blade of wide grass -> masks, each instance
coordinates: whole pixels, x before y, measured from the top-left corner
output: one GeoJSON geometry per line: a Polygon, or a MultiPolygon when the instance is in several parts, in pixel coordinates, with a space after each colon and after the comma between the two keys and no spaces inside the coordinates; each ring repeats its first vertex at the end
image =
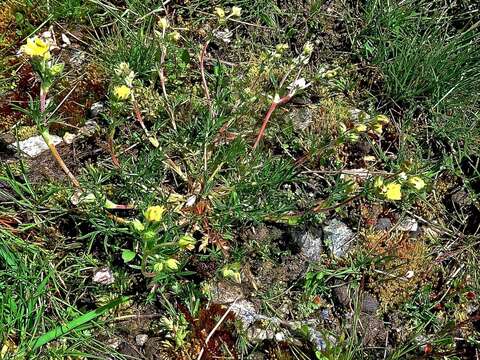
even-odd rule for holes
{"type": "Polygon", "coordinates": [[[128,300],[128,297],[121,297],[95,310],[89,312],[78,317],[64,325],[59,326],[55,328],[36,339],[31,350],[35,350],[46,344],[79,327],[93,320],[99,316],[105,313],[109,310],[119,305],[128,300]]]}

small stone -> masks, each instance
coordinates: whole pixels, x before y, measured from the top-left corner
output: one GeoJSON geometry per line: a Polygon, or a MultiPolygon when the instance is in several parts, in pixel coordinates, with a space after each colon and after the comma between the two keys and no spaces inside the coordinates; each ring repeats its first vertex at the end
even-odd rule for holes
{"type": "Polygon", "coordinates": [[[314,114],[311,108],[305,107],[295,108],[288,114],[288,118],[291,119],[294,129],[298,131],[304,131],[313,124],[313,118],[314,114]]]}
{"type": "Polygon", "coordinates": [[[140,334],[135,337],[135,341],[138,346],[142,346],[146,343],[148,339],[148,335],[146,334],[140,334]]]}
{"type": "Polygon", "coordinates": [[[91,120],[89,120],[85,122],[84,126],[80,128],[79,133],[79,135],[81,135],[85,137],[90,137],[94,135],[97,131],[98,129],[98,125],[95,121],[91,120]]]}
{"type": "Polygon", "coordinates": [[[468,206],[473,204],[473,202],[471,198],[467,192],[463,189],[461,189],[452,194],[451,199],[454,204],[460,207],[468,206]]]}
{"type": "Polygon", "coordinates": [[[254,306],[251,302],[245,300],[241,300],[236,302],[236,303],[232,305],[232,310],[235,314],[237,319],[241,321],[244,329],[247,329],[251,325],[257,320],[258,316],[257,312],[254,306]]]}
{"type": "Polygon", "coordinates": [[[346,255],[351,245],[351,243],[355,235],[351,229],[345,224],[341,220],[333,219],[328,221],[326,226],[323,227],[325,244],[329,247],[331,254],[336,257],[342,257],[346,255]]]}
{"type": "Polygon", "coordinates": [[[320,260],[323,252],[322,239],[322,233],[321,229],[310,229],[308,230],[299,231],[293,233],[293,238],[295,242],[300,246],[301,252],[304,256],[309,262],[315,262],[320,260]]]}
{"type": "Polygon", "coordinates": [[[103,102],[99,101],[100,102],[96,102],[90,106],[90,112],[92,117],[96,117],[103,113],[105,109],[105,106],[103,102]]]}
{"type": "Polygon", "coordinates": [[[77,69],[81,68],[82,66],[85,62],[86,58],[86,54],[84,51],[76,50],[75,50],[71,56],[70,59],[71,66],[77,69]]]}
{"type": "Polygon", "coordinates": [[[70,46],[71,44],[71,42],[68,36],[63,33],[61,34],[61,38],[64,44],[63,43],[62,47],[70,46]]]}
{"type": "Polygon", "coordinates": [[[120,346],[122,341],[118,338],[114,337],[116,338],[112,338],[106,341],[106,345],[110,347],[115,350],[117,350],[120,346]]]}
{"type": "Polygon", "coordinates": [[[379,304],[377,300],[372,294],[368,293],[364,293],[362,297],[361,309],[362,311],[367,313],[374,314],[377,310],[379,308],[379,304]]]}
{"type": "Polygon", "coordinates": [[[96,283],[98,283],[102,285],[109,285],[113,283],[114,281],[114,276],[112,270],[107,267],[102,267],[104,268],[97,269],[94,274],[93,277],[92,281],[96,283]]]}
{"type": "MultiPolygon", "coordinates": [[[[45,151],[49,149],[42,136],[38,135],[19,142],[18,145],[18,149],[22,152],[28,155],[29,157],[34,158],[36,157],[45,151]]],[[[54,145],[58,145],[62,142],[61,138],[55,135],[49,135],[54,145]]],[[[16,144],[9,145],[15,148],[16,144]]]]}
{"type": "Polygon", "coordinates": [[[213,286],[211,292],[212,302],[219,304],[229,304],[237,300],[237,302],[243,298],[243,293],[241,287],[231,282],[227,281],[220,281],[213,286]]]}
{"type": "Polygon", "coordinates": [[[375,229],[378,230],[387,230],[391,228],[392,226],[392,221],[388,218],[379,218],[375,226],[375,229]]]}
{"type": "Polygon", "coordinates": [[[68,132],[66,132],[63,137],[64,142],[67,144],[69,144],[73,143],[73,142],[76,137],[76,135],[68,132]]]}
{"type": "Polygon", "coordinates": [[[415,219],[409,218],[405,218],[399,222],[397,228],[399,229],[397,230],[408,232],[414,232],[418,231],[418,223],[415,219]]]}

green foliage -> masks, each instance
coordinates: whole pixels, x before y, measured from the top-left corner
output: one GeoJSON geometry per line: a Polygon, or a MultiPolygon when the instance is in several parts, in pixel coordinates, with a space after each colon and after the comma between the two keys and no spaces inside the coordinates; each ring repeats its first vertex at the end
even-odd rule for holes
{"type": "Polygon", "coordinates": [[[478,96],[471,96],[480,92],[480,35],[470,21],[475,13],[461,13],[455,6],[438,1],[394,1],[386,3],[381,1],[369,1],[365,7],[363,15],[364,26],[355,39],[355,44],[360,55],[374,64],[380,69],[386,94],[397,103],[404,104],[413,109],[423,108],[428,115],[430,125],[435,134],[448,140],[466,142],[473,145],[480,135],[477,129],[479,103],[478,96]],[[459,15],[463,20],[459,22],[459,15]]]}

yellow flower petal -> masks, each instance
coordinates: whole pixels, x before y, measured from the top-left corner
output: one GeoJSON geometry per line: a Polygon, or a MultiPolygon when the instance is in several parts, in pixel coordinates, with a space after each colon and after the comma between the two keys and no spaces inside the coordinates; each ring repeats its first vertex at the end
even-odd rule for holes
{"type": "Polygon", "coordinates": [[[40,57],[47,61],[52,57],[49,51],[50,47],[48,43],[44,42],[41,38],[37,37],[27,39],[26,45],[24,45],[20,48],[21,52],[22,52],[28,56],[32,57],[40,57]]]}
{"type": "Polygon", "coordinates": [[[355,131],[360,132],[365,132],[367,129],[366,125],[362,124],[358,124],[354,127],[355,131]]]}
{"type": "Polygon", "coordinates": [[[118,99],[123,100],[127,100],[131,93],[131,91],[129,87],[125,85],[120,85],[122,86],[116,86],[114,89],[114,94],[118,99]]]}
{"type": "Polygon", "coordinates": [[[169,270],[175,271],[173,270],[178,270],[179,264],[178,260],[177,260],[173,258],[169,258],[171,259],[167,259],[164,263],[165,267],[169,270]]]}
{"type": "Polygon", "coordinates": [[[385,197],[389,200],[401,200],[402,196],[401,191],[401,185],[397,183],[392,182],[392,183],[387,184],[385,188],[385,197]]]}
{"type": "Polygon", "coordinates": [[[372,129],[374,132],[380,135],[381,135],[383,131],[383,127],[381,123],[375,123],[374,125],[373,123],[372,129]]]}
{"type": "Polygon", "coordinates": [[[232,8],[231,15],[236,17],[240,17],[241,15],[241,8],[236,6],[233,6],[232,8]]]}
{"type": "Polygon", "coordinates": [[[376,117],[375,115],[374,121],[378,123],[384,124],[388,124],[390,121],[390,119],[385,115],[377,115],[376,117]]]}
{"type": "Polygon", "coordinates": [[[217,7],[216,6],[214,13],[221,19],[225,18],[225,12],[223,8],[217,7]]]}
{"type": "Polygon", "coordinates": [[[147,221],[152,222],[157,222],[161,221],[162,218],[165,211],[166,211],[165,207],[161,206],[149,206],[146,211],[144,215],[147,221]]]}
{"type": "Polygon", "coordinates": [[[162,18],[160,18],[158,22],[159,27],[164,31],[169,27],[169,23],[167,19],[164,17],[162,18]]]}

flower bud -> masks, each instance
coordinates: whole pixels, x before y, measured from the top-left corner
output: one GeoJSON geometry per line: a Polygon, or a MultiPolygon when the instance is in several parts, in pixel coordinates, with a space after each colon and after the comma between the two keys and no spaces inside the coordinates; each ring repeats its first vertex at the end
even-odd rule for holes
{"type": "Polygon", "coordinates": [[[183,249],[192,250],[195,248],[196,241],[197,240],[190,235],[186,234],[185,233],[178,241],[178,246],[183,249]]]}
{"type": "Polygon", "coordinates": [[[165,267],[169,270],[173,271],[178,270],[179,266],[179,261],[173,258],[170,258],[165,261],[164,262],[165,267]]]}

